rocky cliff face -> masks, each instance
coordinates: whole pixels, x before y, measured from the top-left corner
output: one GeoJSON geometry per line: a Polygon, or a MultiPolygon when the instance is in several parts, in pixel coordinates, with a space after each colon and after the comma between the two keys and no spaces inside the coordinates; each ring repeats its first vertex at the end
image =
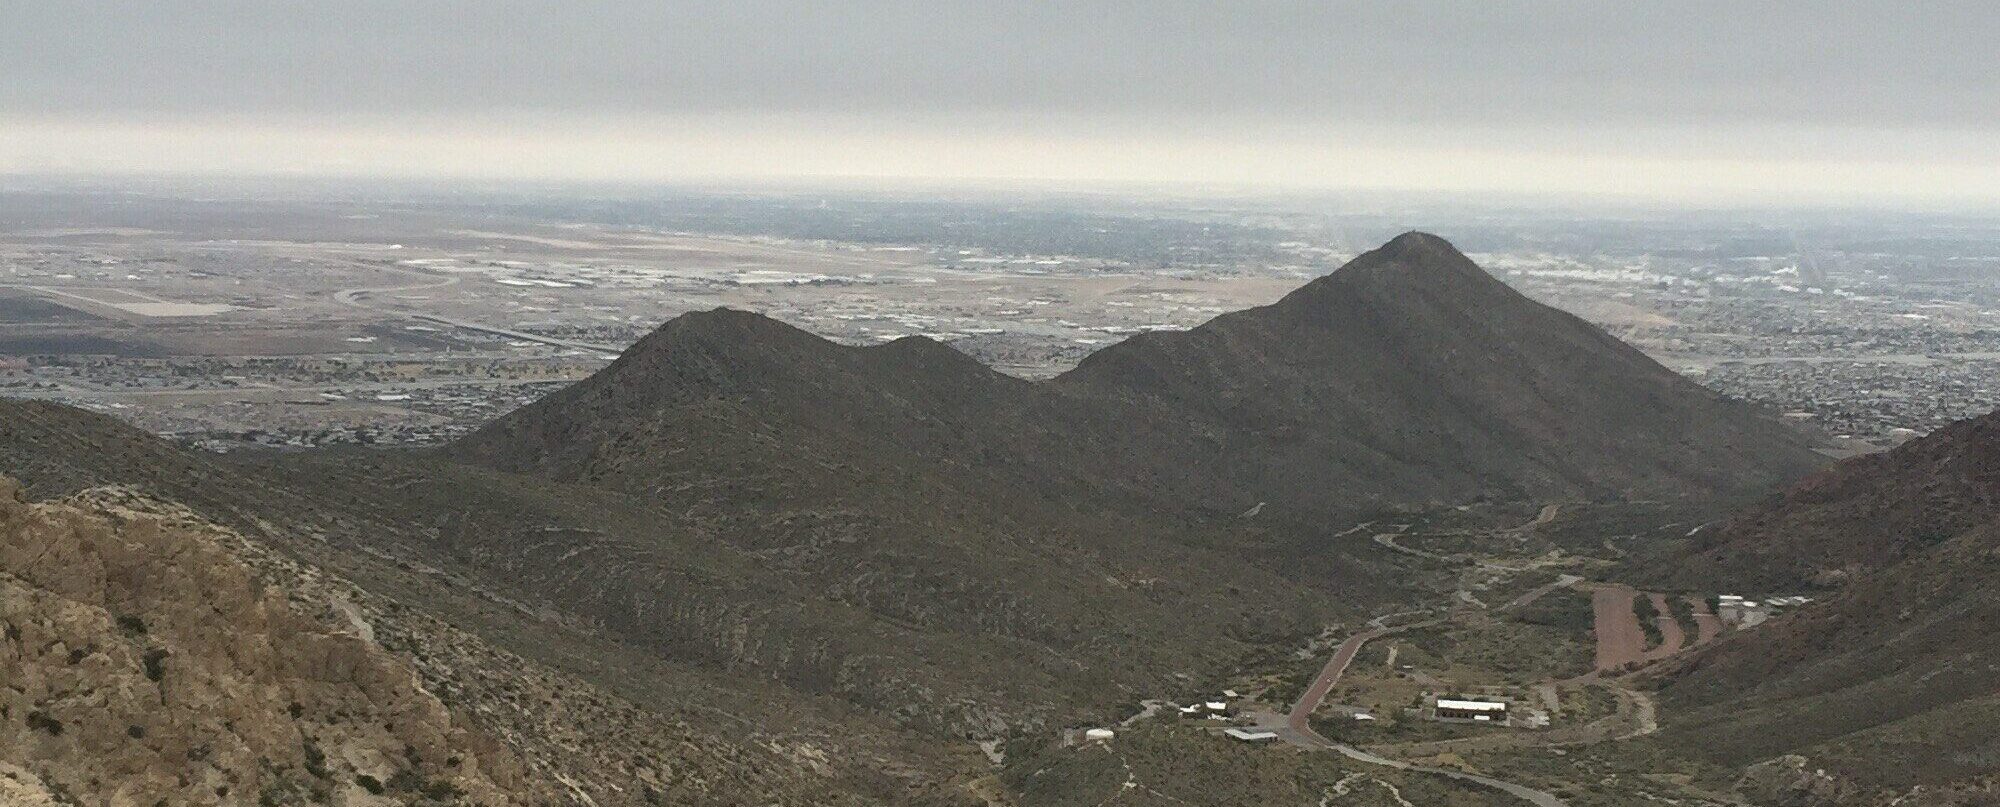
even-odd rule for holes
{"type": "Polygon", "coordinates": [[[243,538],[189,516],[131,506],[128,494],[98,490],[54,503],[28,504],[13,481],[0,478],[0,732],[1,790],[12,803],[38,799],[110,805],[292,803],[374,804],[535,803],[540,791],[508,748],[468,725],[421,685],[417,672],[375,644],[370,626],[357,614],[314,615],[260,579],[231,546],[243,538]]]}

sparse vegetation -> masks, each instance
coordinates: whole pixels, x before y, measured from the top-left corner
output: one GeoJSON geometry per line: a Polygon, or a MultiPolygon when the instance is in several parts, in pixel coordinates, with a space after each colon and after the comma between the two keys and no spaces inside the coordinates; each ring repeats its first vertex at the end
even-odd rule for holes
{"type": "Polygon", "coordinates": [[[1659,647],[1664,641],[1664,635],[1658,620],[1662,615],[1651,598],[1643,592],[1633,599],[1633,605],[1640,628],[1645,638],[1647,648],[1659,647]]]}

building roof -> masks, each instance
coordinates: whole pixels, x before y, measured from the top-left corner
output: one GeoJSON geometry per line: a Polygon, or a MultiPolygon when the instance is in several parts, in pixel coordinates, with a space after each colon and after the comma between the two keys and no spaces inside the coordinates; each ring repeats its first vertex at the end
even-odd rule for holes
{"type": "Polygon", "coordinates": [[[1261,741],[1274,739],[1278,736],[1275,732],[1260,730],[1249,730],[1238,728],[1231,728],[1224,731],[1226,735],[1243,741],[1261,741]]]}
{"type": "Polygon", "coordinates": [[[1439,698],[1436,702],[1436,708],[1466,711],[1505,711],[1509,704],[1496,702],[1448,699],[1439,698]]]}

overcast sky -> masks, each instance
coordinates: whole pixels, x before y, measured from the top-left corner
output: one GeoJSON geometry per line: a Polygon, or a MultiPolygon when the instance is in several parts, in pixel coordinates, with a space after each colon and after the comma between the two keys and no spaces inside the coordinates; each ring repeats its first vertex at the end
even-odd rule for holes
{"type": "Polygon", "coordinates": [[[1679,198],[2000,200],[2000,2],[1923,2],[1392,2],[957,2],[709,0],[705,2],[384,2],[78,2],[13,3],[0,27],[0,171],[220,171],[656,179],[811,176],[982,177],[1634,194],[1679,198]]]}

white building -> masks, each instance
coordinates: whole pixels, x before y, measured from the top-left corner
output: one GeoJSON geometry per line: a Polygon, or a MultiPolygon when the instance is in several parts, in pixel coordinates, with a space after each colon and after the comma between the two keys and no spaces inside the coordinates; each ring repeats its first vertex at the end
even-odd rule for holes
{"type": "Polygon", "coordinates": [[[1434,715],[1438,720],[1489,723],[1506,723],[1508,716],[1509,704],[1502,702],[1447,698],[1439,697],[1434,702],[1434,715]]]}

